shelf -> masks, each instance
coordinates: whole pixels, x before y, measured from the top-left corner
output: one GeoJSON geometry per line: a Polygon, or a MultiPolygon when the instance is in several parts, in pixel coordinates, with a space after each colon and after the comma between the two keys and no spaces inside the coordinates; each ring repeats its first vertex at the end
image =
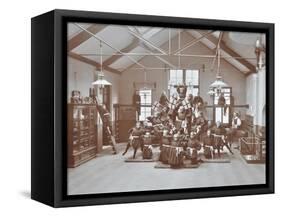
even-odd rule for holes
{"type": "Polygon", "coordinates": [[[90,130],[94,130],[97,128],[93,126],[91,127],[84,127],[82,128],[77,126],[73,126],[73,133],[78,133],[76,132],[89,130],[92,131],[90,130]]]}
{"type": "Polygon", "coordinates": [[[73,165],[69,165],[70,168],[73,168],[78,166],[96,157],[96,155],[93,155],[88,157],[84,159],[82,159],[80,160],[75,162],[73,165]]]}
{"type": "Polygon", "coordinates": [[[92,146],[86,149],[84,149],[82,150],[77,152],[73,152],[73,154],[71,155],[76,156],[77,156],[89,151],[92,150],[96,149],[96,146],[92,146]]]}
{"type": "Polygon", "coordinates": [[[82,108],[90,106],[95,106],[96,104],[95,103],[89,104],[75,103],[68,103],[68,105],[74,107],[75,106],[80,107],[84,107],[82,108]]]}
{"type": "Polygon", "coordinates": [[[92,116],[86,115],[86,117],[85,115],[83,119],[79,118],[73,118],[74,123],[75,122],[84,121],[88,121],[95,118],[93,117],[95,116],[90,115],[92,116]]]}
{"type": "Polygon", "coordinates": [[[95,126],[97,122],[97,109],[95,105],[89,104],[69,104],[68,107],[68,163],[68,167],[74,167],[81,164],[89,159],[95,157],[97,150],[96,137],[97,131],[97,127],[95,126]],[[80,119],[81,116],[84,119],[80,119]],[[82,149],[80,148],[85,147],[82,149]]]}

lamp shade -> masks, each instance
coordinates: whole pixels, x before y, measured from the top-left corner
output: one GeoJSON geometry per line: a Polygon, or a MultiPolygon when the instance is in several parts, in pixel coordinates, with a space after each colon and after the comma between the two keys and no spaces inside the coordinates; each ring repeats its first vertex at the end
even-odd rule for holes
{"type": "Polygon", "coordinates": [[[100,73],[99,75],[98,73],[98,79],[96,81],[92,82],[92,85],[99,85],[103,86],[108,85],[113,85],[111,83],[104,79],[104,75],[100,73]]]}
{"type": "Polygon", "coordinates": [[[218,88],[229,87],[229,85],[223,81],[221,76],[217,76],[216,80],[210,85],[210,88],[218,88]]]}

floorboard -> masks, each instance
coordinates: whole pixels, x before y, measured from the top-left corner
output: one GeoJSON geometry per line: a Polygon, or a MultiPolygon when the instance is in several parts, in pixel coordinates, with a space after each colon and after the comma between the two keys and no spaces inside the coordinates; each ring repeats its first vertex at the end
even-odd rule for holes
{"type": "Polygon", "coordinates": [[[68,168],[68,195],[83,194],[90,194],[115,192],[138,191],[150,190],[171,189],[202,187],[240,185],[261,184],[265,184],[265,164],[247,164],[236,149],[234,155],[230,155],[231,163],[202,163],[199,168],[193,169],[154,169],[155,162],[147,162],[127,163],[123,161],[132,155],[132,149],[123,157],[122,152],[125,148],[125,144],[117,144],[118,154],[113,156],[111,149],[105,148],[99,156],[75,168],[68,168]]]}

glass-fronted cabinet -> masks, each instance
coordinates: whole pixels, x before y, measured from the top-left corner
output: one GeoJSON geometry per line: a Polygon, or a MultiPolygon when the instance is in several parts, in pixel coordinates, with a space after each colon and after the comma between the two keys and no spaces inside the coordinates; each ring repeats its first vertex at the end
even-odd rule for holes
{"type": "Polygon", "coordinates": [[[68,167],[72,168],[77,166],[95,157],[97,152],[97,128],[96,124],[97,116],[96,105],[80,104],[68,104],[68,130],[67,128],[68,134],[68,167]]]}

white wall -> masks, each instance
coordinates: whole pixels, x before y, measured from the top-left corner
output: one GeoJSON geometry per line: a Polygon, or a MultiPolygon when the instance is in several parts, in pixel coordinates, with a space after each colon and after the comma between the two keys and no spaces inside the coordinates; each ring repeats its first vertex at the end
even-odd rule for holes
{"type": "Polygon", "coordinates": [[[263,69],[259,70],[258,73],[258,84],[259,90],[258,105],[257,120],[256,124],[260,126],[265,126],[265,115],[264,111],[266,104],[266,100],[265,91],[264,91],[266,88],[266,71],[264,67],[263,69]]]}
{"type": "Polygon", "coordinates": [[[247,112],[247,114],[254,116],[254,125],[263,126],[265,126],[265,115],[264,110],[266,101],[265,100],[265,90],[266,86],[265,81],[266,77],[265,79],[266,72],[264,67],[263,69],[259,70],[256,74],[252,74],[247,77],[246,82],[247,95],[246,100],[247,104],[249,104],[249,108],[247,112]]]}
{"type": "Polygon", "coordinates": [[[90,88],[93,81],[95,71],[94,67],[90,65],[77,60],[72,58],[68,57],[68,78],[67,83],[68,85],[67,89],[68,97],[68,102],[70,101],[71,93],[74,90],[79,90],[81,94],[81,96],[86,97],[84,96],[89,96],[89,88],[90,88]],[[76,73],[76,80],[75,77],[75,71],[76,73]]]}
{"type": "MultiPolygon", "coordinates": [[[[93,86],[90,84],[94,81],[94,77],[97,78],[97,72],[94,66],[85,63],[75,59],[68,57],[68,86],[67,90],[68,96],[67,101],[69,102],[70,101],[71,93],[72,90],[79,90],[81,94],[81,96],[86,97],[84,96],[89,96],[89,88],[93,86]],[[76,78],[78,79],[75,79],[75,71],[76,73],[76,78]]],[[[112,104],[117,103],[118,103],[119,99],[119,91],[120,75],[115,74],[107,71],[103,71],[105,76],[105,79],[112,83],[111,90],[111,100],[112,104]]],[[[114,113],[113,107],[111,108],[112,114],[112,118],[114,117],[114,113]]]]}

